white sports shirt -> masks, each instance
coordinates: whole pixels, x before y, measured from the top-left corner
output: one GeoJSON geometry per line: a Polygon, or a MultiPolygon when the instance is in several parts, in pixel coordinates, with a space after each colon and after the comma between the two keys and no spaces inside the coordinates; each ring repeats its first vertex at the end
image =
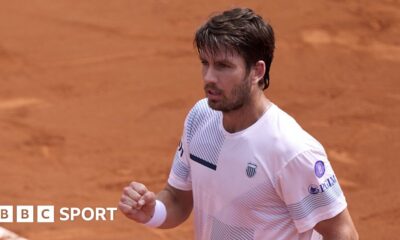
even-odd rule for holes
{"type": "Polygon", "coordinates": [[[232,134],[227,132],[222,125],[222,113],[209,108],[206,98],[196,104],[186,118],[182,139],[175,156],[168,183],[179,190],[193,190],[196,240],[261,240],[293,240],[318,239],[322,237],[312,228],[320,221],[334,217],[347,207],[347,203],[321,144],[301,128],[295,120],[275,105],[271,106],[267,112],[256,122],[246,129],[232,134]]]}

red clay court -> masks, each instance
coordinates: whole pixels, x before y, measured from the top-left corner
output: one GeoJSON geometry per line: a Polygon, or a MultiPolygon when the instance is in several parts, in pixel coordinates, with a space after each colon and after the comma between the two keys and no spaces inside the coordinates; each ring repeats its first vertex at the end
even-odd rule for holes
{"type": "MultiPolygon", "coordinates": [[[[362,240],[397,239],[400,234],[400,177],[398,173],[400,168],[400,85],[399,81],[400,43],[400,2],[396,0],[364,1],[217,1],[152,0],[148,1],[88,1],[36,1],[2,1],[0,15],[0,205],[53,205],[57,207],[116,207],[123,187],[133,180],[144,182],[153,191],[159,191],[164,185],[182,129],[185,116],[193,104],[203,96],[199,59],[192,45],[193,33],[213,12],[236,6],[246,6],[252,8],[270,22],[275,29],[277,41],[276,57],[272,65],[271,85],[265,94],[275,103],[297,119],[300,124],[324,145],[349,203],[349,207],[362,240]]],[[[0,225],[32,240],[88,240],[147,239],[180,240],[192,239],[192,220],[173,230],[153,230],[130,221],[118,212],[115,221],[36,223],[9,223],[0,225]]]]}

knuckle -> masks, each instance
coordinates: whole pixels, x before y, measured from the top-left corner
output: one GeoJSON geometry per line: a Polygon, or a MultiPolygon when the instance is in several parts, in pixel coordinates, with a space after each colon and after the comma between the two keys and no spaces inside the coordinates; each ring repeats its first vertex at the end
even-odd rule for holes
{"type": "Polygon", "coordinates": [[[140,183],[133,181],[130,183],[130,186],[135,187],[139,185],[140,183]]]}
{"type": "Polygon", "coordinates": [[[130,188],[128,187],[124,187],[123,189],[123,193],[126,194],[128,194],[130,188]]]}
{"type": "Polygon", "coordinates": [[[140,194],[145,194],[147,191],[147,187],[146,189],[145,185],[142,184],[138,186],[138,192],[142,193],[140,194]]]}
{"type": "Polygon", "coordinates": [[[139,192],[145,190],[146,190],[146,188],[144,184],[136,182],[131,182],[130,187],[139,192]]]}
{"type": "Polygon", "coordinates": [[[125,196],[122,196],[120,200],[121,203],[126,203],[126,201],[127,201],[125,196]]]}
{"type": "Polygon", "coordinates": [[[155,194],[154,193],[149,191],[150,192],[148,192],[143,196],[147,199],[154,199],[155,198],[155,194]]]}

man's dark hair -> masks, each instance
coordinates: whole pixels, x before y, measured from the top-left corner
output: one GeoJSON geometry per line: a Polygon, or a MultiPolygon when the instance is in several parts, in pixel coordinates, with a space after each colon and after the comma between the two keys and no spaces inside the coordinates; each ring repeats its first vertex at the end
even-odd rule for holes
{"type": "Polygon", "coordinates": [[[248,72],[258,60],[263,60],[266,65],[266,72],[262,80],[259,84],[265,90],[269,85],[269,73],[275,46],[274,33],[272,27],[251,9],[247,8],[234,8],[212,17],[202,26],[196,31],[194,42],[199,53],[205,53],[214,55],[221,51],[235,51],[244,58],[248,72]]]}

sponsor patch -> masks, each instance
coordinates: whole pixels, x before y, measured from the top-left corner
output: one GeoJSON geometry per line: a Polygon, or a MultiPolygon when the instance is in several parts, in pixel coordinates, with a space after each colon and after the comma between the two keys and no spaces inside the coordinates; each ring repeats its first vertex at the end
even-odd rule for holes
{"type": "Polygon", "coordinates": [[[309,185],[309,186],[308,190],[310,194],[318,194],[320,191],[319,186],[314,184],[313,184],[309,185]]]}
{"type": "Polygon", "coordinates": [[[318,178],[320,178],[324,175],[325,171],[325,169],[324,162],[322,161],[317,161],[315,164],[314,168],[315,174],[318,178]]]}
{"type": "Polygon", "coordinates": [[[332,187],[336,184],[337,184],[337,180],[335,175],[333,175],[329,177],[323,182],[318,185],[316,184],[311,184],[308,186],[308,190],[310,194],[315,194],[322,193],[326,191],[332,187]]]}

